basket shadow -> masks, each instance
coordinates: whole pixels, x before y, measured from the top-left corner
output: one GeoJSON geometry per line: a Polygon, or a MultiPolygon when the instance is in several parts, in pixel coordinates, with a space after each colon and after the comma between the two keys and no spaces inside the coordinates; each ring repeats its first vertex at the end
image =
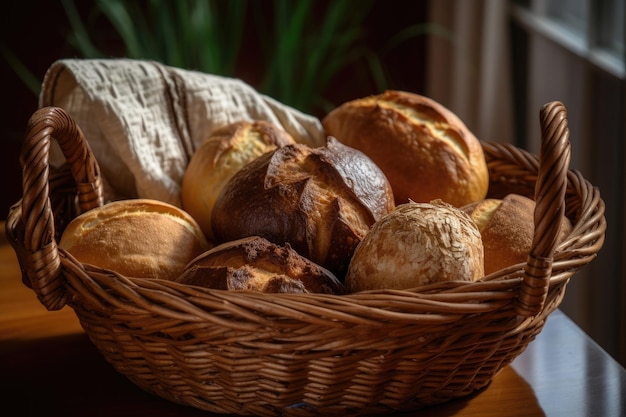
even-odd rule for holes
{"type": "Polygon", "coordinates": [[[539,417],[546,416],[532,388],[511,366],[507,366],[484,388],[469,396],[452,400],[448,402],[423,409],[416,412],[410,412],[399,414],[399,416],[441,417],[459,415],[493,417],[505,415],[509,417],[527,417],[534,416],[539,417]]]}
{"type": "Polygon", "coordinates": [[[215,415],[211,413],[171,402],[143,391],[116,371],[109,365],[84,333],[33,340],[14,340],[0,344],[0,374],[5,382],[3,392],[5,409],[15,410],[21,416],[58,416],[77,417],[90,416],[94,417],[115,415],[119,417],[143,415],[205,417],[215,415]]]}

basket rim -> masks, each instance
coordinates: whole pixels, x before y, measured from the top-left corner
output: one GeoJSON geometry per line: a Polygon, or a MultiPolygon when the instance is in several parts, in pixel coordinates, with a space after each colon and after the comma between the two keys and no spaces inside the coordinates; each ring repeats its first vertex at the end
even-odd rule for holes
{"type": "MultiPolygon", "coordinates": [[[[25,284],[32,288],[43,305],[50,310],[71,306],[90,339],[113,367],[143,389],[172,401],[215,412],[261,415],[306,415],[308,410],[290,408],[294,403],[307,405],[313,414],[328,411],[364,410],[371,412],[412,410],[469,394],[487,385],[492,377],[524,350],[527,344],[540,332],[549,314],[559,306],[571,276],[594,258],[604,243],[606,224],[604,205],[598,190],[577,171],[564,170],[562,195],[549,187],[545,196],[558,199],[558,209],[549,206],[548,214],[564,213],[575,220],[568,236],[550,251],[549,270],[539,270],[545,290],[539,309],[519,309],[520,293],[528,277],[529,264],[522,263],[497,271],[475,282],[451,281],[402,290],[376,290],[340,295],[318,294],[270,294],[253,291],[214,290],[158,279],[125,277],[117,272],[82,264],[56,244],[55,235],[67,219],[73,217],[76,192],[82,210],[103,204],[97,166],[86,146],[70,146],[73,164],[50,172],[43,185],[41,172],[30,172],[31,167],[45,167],[46,163],[33,164],[30,158],[45,156],[45,141],[53,127],[36,130],[34,147],[24,156],[26,183],[33,185],[11,209],[5,225],[7,238],[17,253],[25,284]]],[[[492,182],[531,194],[545,167],[539,157],[513,145],[482,142],[492,182]]],[[[563,160],[551,156],[549,167],[563,170],[563,160]]],[[[550,136],[563,127],[558,116],[555,124],[549,124],[550,136]]],[[[81,134],[70,128],[74,140],[81,134]]]]}
{"type": "MultiPolygon", "coordinates": [[[[581,211],[571,233],[561,245],[555,248],[546,280],[548,286],[565,281],[581,266],[591,261],[603,244],[606,222],[604,215],[604,203],[600,197],[598,189],[587,181],[579,172],[570,170],[565,165],[564,174],[564,199],[578,199],[573,210],[581,211]]],[[[527,267],[522,263],[491,274],[475,282],[463,282],[451,281],[399,291],[382,290],[353,294],[340,295],[346,300],[359,301],[366,305],[376,305],[370,300],[377,297],[406,296],[421,299],[432,297],[432,301],[447,303],[443,299],[457,300],[456,304],[463,305],[457,301],[463,299],[459,294],[469,293],[474,297],[483,293],[487,301],[498,291],[515,292],[525,281],[527,267]],[[428,297],[427,293],[438,293],[443,295],[428,297]]],[[[526,183],[539,182],[542,162],[539,156],[510,144],[480,141],[485,153],[491,181],[507,181],[526,183]],[[512,174],[506,179],[503,172],[523,172],[523,179],[512,174]]],[[[96,177],[95,184],[77,180],[77,188],[87,188],[88,198],[79,201],[85,208],[104,204],[99,181],[99,169],[79,128],[72,124],[71,117],[60,109],[54,108],[40,110],[47,118],[60,112],[64,122],[70,124],[71,139],[66,140],[79,155],[68,159],[68,164],[72,169],[72,177],[96,177]],[[78,152],[74,149],[75,141],[84,146],[78,152]]],[[[26,191],[23,197],[12,208],[5,227],[23,265],[25,280],[28,284],[28,276],[35,273],[30,249],[24,247],[24,236],[28,229],[39,227],[31,222],[24,222],[22,217],[33,213],[24,213],[24,207],[36,209],[26,191]]],[[[83,267],[67,253],[56,247],[54,234],[42,235],[47,242],[44,246],[53,254],[46,252],[45,257],[60,256],[56,280],[62,269],[72,262],[78,267],[83,267]]],[[[264,297],[275,297],[286,300],[301,300],[309,298],[325,302],[340,296],[325,296],[318,294],[264,294],[264,297]]],[[[558,102],[550,106],[551,123],[562,129],[563,111],[558,102]],[[554,123],[555,113],[558,117],[554,123]]],[[[564,137],[569,152],[568,134],[559,131],[550,133],[562,142],[564,137]]],[[[55,308],[59,308],[69,301],[67,297],[53,303],[55,308]]],[[[258,294],[247,294],[238,290],[238,295],[254,299],[258,298],[258,294]]],[[[37,294],[46,306],[49,293],[37,294]]],[[[126,283],[134,282],[139,286],[143,285],[141,279],[126,279],[126,283]]],[[[65,287],[64,283],[57,282],[53,289],[65,287]]],[[[463,306],[467,311],[475,311],[475,306],[463,306]]],[[[41,133],[38,129],[37,141],[42,141],[41,133]]],[[[44,192],[52,194],[54,190],[45,188],[44,192]]],[[[563,164],[557,154],[556,162],[563,164]]],[[[120,274],[110,271],[120,279],[120,274]]]]}

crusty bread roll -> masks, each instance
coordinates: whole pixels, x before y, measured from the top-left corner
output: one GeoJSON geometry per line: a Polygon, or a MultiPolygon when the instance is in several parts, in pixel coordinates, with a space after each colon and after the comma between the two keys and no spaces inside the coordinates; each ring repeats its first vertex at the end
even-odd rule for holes
{"type": "Polygon", "coordinates": [[[182,208],[194,217],[209,240],[214,240],[211,224],[212,210],[216,200],[226,182],[243,166],[260,155],[285,145],[295,143],[294,139],[287,132],[271,123],[264,121],[241,121],[224,126],[212,132],[209,136],[198,148],[192,156],[184,174],[181,187],[182,208]]]}
{"type": "Polygon", "coordinates": [[[479,141],[455,114],[434,100],[420,95],[399,91],[387,91],[382,94],[362,98],[347,102],[327,114],[322,121],[326,133],[335,137],[342,142],[364,152],[383,170],[392,186],[397,204],[407,203],[409,199],[416,202],[428,202],[437,198],[458,207],[486,198],[489,180],[487,167],[482,147],[479,141]]]}
{"type": "Polygon", "coordinates": [[[252,290],[269,293],[314,293],[341,294],[346,293],[343,285],[331,272],[300,255],[288,245],[279,246],[261,237],[252,236],[219,245],[199,256],[191,262],[177,281],[182,283],[216,289],[233,290],[252,290]]]}
{"type": "Polygon", "coordinates": [[[455,207],[438,200],[428,203],[409,202],[398,206],[393,212],[376,222],[355,250],[345,280],[346,290],[351,293],[367,290],[384,289],[408,289],[428,284],[451,280],[472,281],[483,277],[483,249],[480,234],[477,227],[467,214],[455,207]]]}
{"type": "Polygon", "coordinates": [[[231,178],[216,201],[213,212],[212,227],[219,243],[254,235],[263,237],[279,245],[287,242],[299,253],[331,271],[342,279],[355,247],[376,220],[391,211],[394,207],[392,190],[384,174],[369,158],[359,151],[344,145],[330,137],[326,146],[315,148],[302,144],[287,145],[253,160],[231,178]]]}
{"type": "MultiPolygon", "coordinates": [[[[482,237],[484,252],[485,274],[489,274],[515,264],[526,262],[531,248],[534,234],[534,215],[535,203],[532,199],[516,194],[510,194],[501,199],[490,198],[464,206],[462,210],[469,214],[477,225],[482,237]]],[[[572,226],[567,218],[563,217],[561,222],[560,239],[569,234],[572,226]]]]}
{"type": "Polygon", "coordinates": [[[131,199],[112,202],[86,212],[73,219],[65,229],[59,243],[59,247],[67,251],[81,263],[89,264],[117,272],[125,276],[149,278],[172,279],[180,274],[188,262],[211,247],[198,225],[192,217],[180,208],[163,202],[149,199],[131,199]]]}

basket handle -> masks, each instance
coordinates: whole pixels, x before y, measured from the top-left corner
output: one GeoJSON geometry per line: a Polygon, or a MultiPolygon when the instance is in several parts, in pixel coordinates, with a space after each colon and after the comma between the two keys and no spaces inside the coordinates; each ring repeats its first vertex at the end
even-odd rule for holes
{"type": "MultiPolygon", "coordinates": [[[[23,230],[23,247],[16,248],[26,283],[35,291],[41,303],[50,310],[61,309],[66,303],[69,296],[65,290],[58,250],[55,238],[55,224],[49,196],[49,155],[51,138],[56,139],[66,159],[77,187],[79,209],[85,211],[103,205],[103,193],[99,167],[93,154],[79,127],[68,113],[58,107],[45,107],[36,111],[29,120],[25,139],[20,156],[22,171],[23,196],[21,200],[21,218],[23,230]]],[[[558,242],[561,221],[565,208],[565,196],[570,158],[569,130],[567,126],[567,112],[562,103],[556,101],[543,105],[540,111],[540,123],[542,130],[542,141],[538,176],[535,189],[536,204],[534,216],[535,228],[533,243],[525,268],[523,281],[518,294],[517,313],[523,316],[534,316],[541,311],[547,295],[552,268],[553,254],[558,242]]]]}
{"type": "Polygon", "coordinates": [[[553,256],[558,240],[562,218],[565,212],[565,195],[567,187],[567,176],[571,155],[566,109],[561,102],[556,101],[544,104],[540,110],[540,122],[542,133],[542,141],[539,159],[539,170],[535,189],[534,236],[531,248],[525,268],[523,281],[519,291],[516,309],[518,314],[527,317],[533,316],[542,311],[547,295],[552,268],[553,256]]]}
{"type": "Polygon", "coordinates": [[[55,237],[55,222],[49,194],[49,157],[51,138],[55,139],[64,154],[77,188],[78,205],[81,212],[103,205],[103,193],[99,167],[82,132],[71,116],[60,107],[43,107],[35,112],[28,121],[26,135],[21,149],[20,162],[23,174],[22,182],[23,194],[21,201],[21,218],[23,229],[23,247],[18,253],[23,259],[19,260],[25,275],[22,280],[36,292],[41,303],[50,310],[59,309],[66,304],[67,299],[55,237]]]}

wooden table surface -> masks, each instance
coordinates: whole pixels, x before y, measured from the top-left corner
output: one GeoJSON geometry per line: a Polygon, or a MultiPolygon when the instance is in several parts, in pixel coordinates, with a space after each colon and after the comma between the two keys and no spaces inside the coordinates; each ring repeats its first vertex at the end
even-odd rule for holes
{"type": "MultiPolygon", "coordinates": [[[[4,223],[0,240],[0,376],[3,386],[1,408],[14,411],[11,416],[127,416],[176,417],[209,416],[214,414],[172,403],[142,391],[107,364],[87,338],[72,310],[67,307],[59,311],[49,312],[37,300],[35,294],[21,283],[21,276],[14,252],[4,237],[4,223]]],[[[626,416],[626,371],[582,332],[565,314],[558,310],[549,317],[543,331],[513,363],[498,374],[487,388],[473,396],[403,416],[565,416],[569,417],[584,416],[611,417],[626,416]]]]}

